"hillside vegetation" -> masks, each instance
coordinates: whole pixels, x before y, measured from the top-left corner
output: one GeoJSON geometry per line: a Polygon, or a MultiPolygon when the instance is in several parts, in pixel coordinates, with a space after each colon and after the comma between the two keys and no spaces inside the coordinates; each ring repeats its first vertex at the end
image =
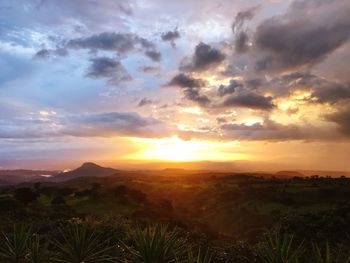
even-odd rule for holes
{"type": "Polygon", "coordinates": [[[3,233],[1,241],[0,262],[177,262],[312,262],[347,262],[350,252],[349,227],[350,213],[350,179],[313,176],[309,177],[275,177],[271,175],[236,174],[204,172],[187,173],[183,171],[164,170],[160,172],[117,173],[109,176],[84,176],[61,182],[41,182],[25,183],[2,187],[0,191],[0,225],[3,233]]]}

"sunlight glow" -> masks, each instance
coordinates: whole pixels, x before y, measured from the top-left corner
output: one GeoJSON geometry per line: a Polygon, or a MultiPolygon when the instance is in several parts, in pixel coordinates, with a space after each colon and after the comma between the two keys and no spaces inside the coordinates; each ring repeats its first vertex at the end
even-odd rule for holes
{"type": "Polygon", "coordinates": [[[174,137],[158,139],[140,138],[130,138],[128,139],[139,146],[141,150],[133,154],[125,156],[124,159],[135,160],[148,160],[179,161],[201,161],[239,160],[245,160],[251,158],[246,154],[232,152],[238,150],[240,143],[236,141],[234,142],[220,142],[196,140],[183,140],[175,136],[174,137]]]}

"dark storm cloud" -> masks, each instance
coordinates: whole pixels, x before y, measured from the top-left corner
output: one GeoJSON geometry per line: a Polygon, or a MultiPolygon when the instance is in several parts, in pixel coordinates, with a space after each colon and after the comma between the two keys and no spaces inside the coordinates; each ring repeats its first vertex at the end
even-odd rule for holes
{"type": "Polygon", "coordinates": [[[244,91],[237,94],[233,94],[225,98],[225,100],[218,106],[223,107],[238,107],[254,109],[259,110],[272,110],[275,106],[273,103],[273,98],[270,96],[263,96],[252,92],[248,92],[244,91]]]}
{"type": "Polygon", "coordinates": [[[218,124],[227,123],[227,120],[225,118],[221,117],[217,117],[216,120],[218,124]]]}
{"type": "Polygon", "coordinates": [[[161,39],[164,41],[167,41],[171,43],[172,47],[175,47],[176,46],[175,41],[176,39],[180,38],[180,34],[176,28],[174,31],[170,31],[166,32],[161,35],[161,39]]]}
{"type": "MultiPolygon", "coordinates": [[[[259,90],[267,91],[273,93],[275,97],[286,97],[293,93],[293,91],[298,90],[305,90],[310,91],[316,87],[320,87],[326,81],[307,71],[301,71],[299,72],[295,72],[288,74],[281,75],[277,75],[271,79],[267,80],[268,79],[257,79],[258,87],[254,87],[259,90]]],[[[246,82],[247,87],[249,82],[246,82]]],[[[252,85],[251,88],[254,88],[252,85]]]]}
{"type": "Polygon", "coordinates": [[[139,71],[145,72],[143,73],[159,73],[161,72],[161,68],[159,67],[147,66],[143,66],[138,68],[139,70],[139,71]]]}
{"type": "Polygon", "coordinates": [[[255,90],[262,86],[266,85],[266,80],[264,79],[259,78],[255,78],[253,79],[249,79],[245,80],[245,84],[247,88],[255,90]]]}
{"type": "Polygon", "coordinates": [[[137,105],[139,107],[141,107],[152,104],[155,102],[153,100],[146,98],[142,98],[144,99],[141,99],[137,105]]]}
{"type": "Polygon", "coordinates": [[[201,42],[196,46],[194,55],[193,56],[189,62],[188,64],[186,60],[181,67],[182,70],[189,71],[203,71],[208,69],[213,66],[215,66],[219,64],[224,60],[226,56],[219,50],[210,46],[210,45],[201,42]]]}
{"type": "Polygon", "coordinates": [[[256,6],[257,7],[252,7],[248,9],[244,10],[236,14],[235,20],[232,25],[232,30],[235,35],[234,44],[235,49],[236,53],[243,53],[248,51],[249,47],[249,37],[247,32],[243,27],[245,22],[253,19],[256,13],[260,7],[256,6]]]}
{"type": "Polygon", "coordinates": [[[224,137],[245,140],[274,140],[278,141],[289,140],[294,140],[309,139],[314,137],[313,128],[311,127],[307,127],[303,129],[295,125],[283,125],[275,122],[269,119],[265,119],[262,123],[256,123],[252,125],[240,124],[224,124],[219,127],[224,131],[224,137]]]}
{"type": "Polygon", "coordinates": [[[247,33],[247,32],[242,31],[238,33],[237,34],[235,38],[234,44],[236,53],[243,53],[248,51],[249,47],[249,37],[247,33]]]}
{"type": "Polygon", "coordinates": [[[39,50],[34,56],[34,58],[43,59],[50,58],[48,57],[55,56],[64,56],[68,55],[68,53],[67,49],[63,48],[51,49],[42,48],[44,49],[39,50]]]}
{"type": "Polygon", "coordinates": [[[341,132],[346,136],[350,138],[350,104],[346,105],[345,105],[344,109],[342,109],[339,111],[325,116],[325,119],[331,122],[333,122],[337,124],[340,131],[341,132]]]}
{"type": "Polygon", "coordinates": [[[93,58],[90,60],[91,64],[87,71],[86,76],[93,78],[103,78],[107,79],[109,84],[113,85],[117,85],[121,82],[124,81],[128,81],[132,79],[131,77],[121,63],[117,60],[111,58],[105,57],[96,57],[98,58],[93,58]]]}
{"type": "Polygon", "coordinates": [[[134,49],[136,44],[139,43],[138,37],[132,34],[126,34],[111,32],[103,32],[103,33],[90,36],[91,37],[73,39],[67,42],[67,47],[75,49],[85,49],[96,50],[111,51],[115,51],[121,54],[129,52],[134,49]]]}
{"type": "Polygon", "coordinates": [[[47,58],[51,55],[50,54],[49,50],[44,48],[44,49],[39,50],[34,56],[36,58],[47,58]]]}
{"type": "Polygon", "coordinates": [[[298,72],[294,72],[289,74],[279,75],[270,79],[253,79],[244,81],[244,86],[251,90],[257,90],[261,92],[273,93],[275,98],[280,97],[289,97],[295,91],[299,91],[303,90],[311,93],[311,95],[303,99],[312,103],[324,103],[335,104],[345,100],[350,99],[350,84],[337,82],[320,77],[308,71],[302,71],[298,72]]]}
{"type": "Polygon", "coordinates": [[[206,106],[210,103],[210,99],[205,95],[201,93],[201,88],[205,86],[206,82],[201,79],[197,79],[185,74],[181,73],[172,78],[168,83],[163,86],[173,87],[172,86],[181,88],[184,94],[186,99],[193,101],[197,103],[202,106],[206,106]]]}
{"type": "Polygon", "coordinates": [[[203,80],[194,78],[188,75],[181,73],[171,79],[165,86],[174,86],[178,87],[182,89],[186,98],[199,104],[204,107],[238,107],[254,109],[261,110],[272,110],[275,106],[273,103],[273,98],[269,96],[263,96],[253,92],[244,89],[243,84],[234,80],[231,80],[229,86],[220,86],[218,90],[218,94],[212,98],[208,98],[208,96],[202,93],[201,88],[207,84],[203,80]],[[220,97],[224,97],[224,99],[220,101],[220,97]],[[218,101],[212,105],[209,104],[216,101],[218,101]],[[235,89],[239,89],[238,93],[235,89]]]}
{"type": "Polygon", "coordinates": [[[156,62],[159,62],[161,59],[161,53],[157,51],[147,51],[146,50],[145,55],[148,57],[152,60],[156,62]]]}
{"type": "Polygon", "coordinates": [[[324,81],[318,77],[310,72],[311,71],[298,71],[288,74],[281,75],[276,77],[271,80],[271,83],[275,84],[279,84],[286,85],[290,83],[296,83],[300,86],[305,85],[319,85],[324,81]]]}
{"type": "Polygon", "coordinates": [[[255,6],[245,10],[238,12],[232,25],[232,28],[233,32],[236,32],[241,30],[245,22],[253,19],[256,13],[259,9],[260,8],[259,6],[255,6]]]}
{"type": "Polygon", "coordinates": [[[327,83],[326,83],[326,85],[318,87],[315,87],[315,89],[311,96],[313,98],[317,100],[317,102],[322,103],[328,103],[333,104],[343,100],[350,99],[350,84],[327,83]]]}
{"type": "Polygon", "coordinates": [[[177,29],[173,30],[175,31],[169,31],[165,33],[163,33],[161,37],[163,41],[170,41],[174,40],[181,37],[180,36],[180,35],[177,29]]]}
{"type": "Polygon", "coordinates": [[[181,73],[172,78],[165,86],[176,86],[182,88],[188,88],[201,87],[205,86],[205,82],[201,79],[197,79],[185,74],[181,73]]]}
{"type": "Polygon", "coordinates": [[[350,99],[350,83],[340,83],[325,79],[317,76],[308,71],[303,71],[301,72],[296,72],[276,77],[265,83],[262,87],[269,87],[272,92],[277,96],[280,95],[284,95],[285,92],[289,93],[293,90],[308,90],[312,93],[309,99],[311,102],[335,104],[345,100],[350,99]]]}
{"type": "Polygon", "coordinates": [[[68,41],[66,45],[67,48],[76,49],[86,49],[90,50],[94,52],[99,51],[107,51],[116,52],[120,55],[124,55],[139,48],[143,50],[146,56],[150,58],[155,61],[159,61],[161,58],[161,54],[156,50],[156,46],[153,43],[146,39],[130,33],[126,34],[122,33],[108,32],[104,32],[99,34],[93,35],[89,37],[73,39],[68,41]]]}
{"type": "Polygon", "coordinates": [[[349,40],[350,32],[350,6],[349,1],[344,0],[334,1],[318,0],[320,1],[295,1],[285,15],[273,17],[262,22],[255,31],[254,42],[256,48],[261,51],[260,57],[257,61],[255,65],[256,70],[272,70],[279,71],[287,69],[294,69],[300,67],[308,67],[321,61],[329,54],[349,40]]]}
{"type": "Polygon", "coordinates": [[[221,84],[218,90],[218,95],[221,97],[230,94],[234,93],[238,87],[242,88],[243,86],[243,85],[235,80],[230,80],[230,84],[226,86],[221,84]]]}
{"type": "Polygon", "coordinates": [[[202,94],[199,88],[189,87],[184,89],[183,90],[184,94],[186,99],[197,103],[201,106],[205,106],[209,104],[211,102],[209,98],[206,95],[202,94]]]}

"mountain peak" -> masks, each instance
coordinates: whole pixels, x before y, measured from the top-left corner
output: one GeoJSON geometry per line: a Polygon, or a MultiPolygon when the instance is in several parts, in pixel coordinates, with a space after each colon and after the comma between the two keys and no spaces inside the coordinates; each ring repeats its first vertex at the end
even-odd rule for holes
{"type": "Polygon", "coordinates": [[[54,177],[53,178],[54,181],[63,181],[80,177],[104,177],[112,175],[118,172],[119,170],[114,169],[100,166],[92,162],[84,162],[79,168],[66,172],[61,173],[54,177]]]}
{"type": "Polygon", "coordinates": [[[102,167],[92,162],[86,162],[82,164],[81,167],[82,168],[98,168],[102,167]]]}

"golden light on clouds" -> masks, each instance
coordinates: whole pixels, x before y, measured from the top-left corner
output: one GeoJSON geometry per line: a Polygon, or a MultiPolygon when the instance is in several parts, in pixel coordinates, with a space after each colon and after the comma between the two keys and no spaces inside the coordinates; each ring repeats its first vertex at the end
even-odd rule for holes
{"type": "Polygon", "coordinates": [[[138,146],[140,150],[135,153],[124,156],[124,159],[133,160],[144,160],[177,161],[201,161],[205,160],[210,161],[245,160],[252,158],[247,154],[235,153],[235,148],[239,148],[240,143],[236,141],[234,142],[221,142],[197,140],[183,140],[175,136],[173,137],[157,139],[141,138],[129,138],[129,140],[138,146]]]}

